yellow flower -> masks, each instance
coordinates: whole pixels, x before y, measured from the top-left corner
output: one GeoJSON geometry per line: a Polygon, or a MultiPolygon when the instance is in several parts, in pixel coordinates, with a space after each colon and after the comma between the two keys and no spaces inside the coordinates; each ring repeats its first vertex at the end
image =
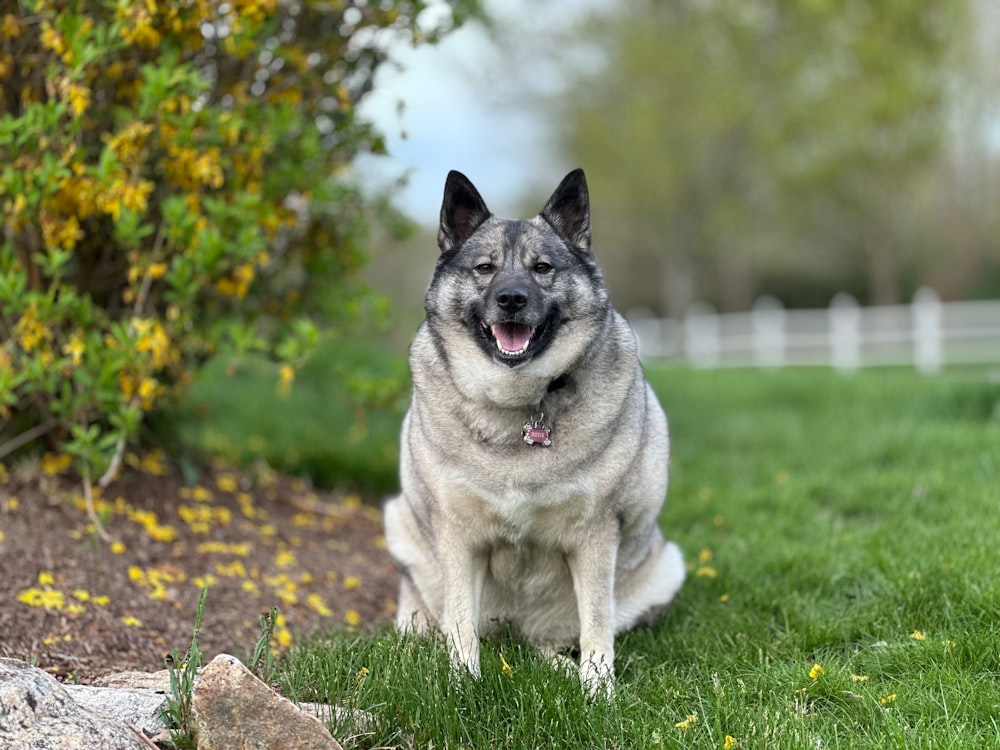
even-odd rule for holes
{"type": "Polygon", "coordinates": [[[738,743],[736,739],[730,735],[726,735],[724,741],[724,750],[736,750],[738,747],[738,743]]]}
{"type": "Polygon", "coordinates": [[[15,325],[14,329],[24,351],[29,353],[41,343],[52,339],[53,333],[47,326],[38,319],[38,310],[36,304],[32,302],[15,325]]]}
{"type": "Polygon", "coordinates": [[[91,93],[89,88],[80,84],[70,83],[66,88],[64,95],[64,99],[69,103],[71,111],[75,117],[79,117],[83,115],[90,105],[91,99],[91,93]]]}
{"type": "Polygon", "coordinates": [[[809,672],[809,678],[815,681],[825,674],[825,670],[819,663],[815,663],[809,672]]]}
{"type": "Polygon", "coordinates": [[[361,585],[361,581],[359,577],[353,575],[345,577],[343,584],[345,589],[351,590],[359,588],[361,585]]]}
{"type": "Polygon", "coordinates": [[[65,606],[65,598],[62,592],[55,590],[48,589],[44,590],[36,588],[28,588],[19,593],[17,597],[17,601],[33,607],[40,607],[52,611],[62,611],[65,606]]]}
{"type": "Polygon", "coordinates": [[[139,382],[138,394],[142,408],[147,410],[151,408],[155,397],[159,390],[159,384],[154,378],[144,378],[139,382]]]}
{"type": "Polygon", "coordinates": [[[897,695],[895,694],[892,694],[881,697],[879,700],[880,705],[885,706],[892,704],[896,701],[897,695]]]}
{"type": "Polygon", "coordinates": [[[80,366],[86,348],[79,332],[75,332],[64,346],[62,350],[64,354],[70,357],[72,362],[73,366],[80,366]]]}
{"type": "Polygon", "coordinates": [[[502,652],[498,653],[501,663],[502,673],[509,678],[513,678],[513,669],[510,665],[505,659],[502,652]]]}
{"type": "Polygon", "coordinates": [[[915,630],[910,634],[911,639],[918,641],[922,641],[926,640],[926,636],[923,632],[919,630],[915,630]]]}
{"type": "Polygon", "coordinates": [[[328,608],[320,595],[316,593],[310,593],[306,599],[306,605],[323,617],[329,617],[333,615],[332,611],[328,608]]]}
{"type": "Polygon", "coordinates": [[[235,493],[238,489],[238,482],[235,476],[229,473],[225,473],[217,476],[216,481],[216,485],[219,490],[230,494],[235,493]]]}
{"type": "Polygon", "coordinates": [[[17,38],[21,32],[21,23],[19,19],[16,15],[7,13],[0,22],[0,36],[9,39],[17,38]]]}
{"type": "Polygon", "coordinates": [[[698,555],[698,560],[701,565],[705,565],[711,561],[713,557],[713,554],[711,550],[707,548],[703,548],[698,555]]]}
{"type": "Polygon", "coordinates": [[[42,46],[61,56],[66,52],[66,45],[62,35],[59,31],[52,27],[48,21],[43,21],[41,25],[41,30],[40,39],[42,46]]]}
{"type": "Polygon", "coordinates": [[[72,591],[72,596],[79,601],[83,603],[87,602],[91,599],[91,595],[86,590],[79,589],[72,591]]]}
{"type": "Polygon", "coordinates": [[[119,133],[114,135],[106,134],[101,138],[115,154],[123,165],[127,167],[132,167],[141,165],[148,135],[153,132],[154,126],[149,123],[132,121],[119,133]]]}
{"type": "Polygon", "coordinates": [[[113,554],[120,555],[126,553],[126,548],[125,544],[119,541],[114,541],[110,546],[110,550],[113,554]]]}
{"type": "Polygon", "coordinates": [[[717,571],[711,566],[701,566],[695,570],[695,576],[701,578],[716,578],[718,575],[717,571]]]}
{"type": "Polygon", "coordinates": [[[296,566],[298,563],[296,555],[292,552],[288,550],[279,550],[275,556],[275,565],[280,569],[290,568],[296,566]]]}
{"type": "Polygon", "coordinates": [[[130,615],[122,616],[120,619],[123,624],[128,627],[141,627],[142,623],[139,619],[130,615]]]}
{"type": "Polygon", "coordinates": [[[348,609],[344,616],[345,622],[350,626],[355,627],[359,625],[362,621],[361,615],[353,609],[348,609]]]}
{"type": "Polygon", "coordinates": [[[39,573],[37,578],[40,585],[54,585],[54,578],[53,574],[49,571],[43,571],[39,573]]]}
{"type": "Polygon", "coordinates": [[[295,368],[286,363],[279,366],[279,379],[277,389],[279,395],[286,396],[290,392],[292,383],[295,378],[295,368]]]}
{"type": "Polygon", "coordinates": [[[162,450],[158,449],[154,449],[147,454],[140,460],[139,467],[141,471],[156,476],[166,476],[167,470],[164,464],[164,455],[162,450]]]}
{"type": "Polygon", "coordinates": [[[256,596],[259,596],[261,592],[259,587],[254,581],[250,580],[244,580],[241,585],[241,589],[245,592],[249,593],[256,596]]]}
{"type": "Polygon", "coordinates": [[[222,576],[243,578],[247,578],[247,572],[245,567],[241,561],[236,560],[227,564],[221,563],[217,563],[215,567],[216,572],[222,576]]]}
{"type": "Polygon", "coordinates": [[[698,716],[697,712],[692,712],[683,720],[675,724],[675,727],[685,730],[689,729],[692,726],[698,721],[698,716]]]}
{"type": "Polygon", "coordinates": [[[862,675],[852,674],[851,673],[850,678],[852,682],[867,682],[870,678],[866,675],[862,675]]]}
{"type": "Polygon", "coordinates": [[[370,671],[367,667],[363,667],[356,673],[355,680],[355,685],[358,685],[366,679],[370,675],[370,671]]]}
{"type": "Polygon", "coordinates": [[[191,491],[191,496],[194,501],[204,503],[209,502],[214,498],[213,493],[208,489],[197,484],[191,491]]]}
{"type": "Polygon", "coordinates": [[[213,574],[208,574],[204,576],[197,576],[191,579],[192,584],[197,588],[202,589],[216,585],[218,579],[213,574]]]}
{"type": "Polygon", "coordinates": [[[40,220],[43,238],[46,245],[51,248],[59,247],[70,251],[84,235],[76,215],[63,219],[56,219],[51,215],[43,214],[40,220]]]}

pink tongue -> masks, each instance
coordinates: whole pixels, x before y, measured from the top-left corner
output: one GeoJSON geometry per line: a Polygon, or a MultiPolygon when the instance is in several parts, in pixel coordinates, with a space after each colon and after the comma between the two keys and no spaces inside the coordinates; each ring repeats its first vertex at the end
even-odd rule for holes
{"type": "Polygon", "coordinates": [[[532,332],[532,328],[528,325],[513,323],[500,323],[492,325],[492,332],[498,343],[505,351],[516,352],[523,350],[530,339],[532,332]]]}

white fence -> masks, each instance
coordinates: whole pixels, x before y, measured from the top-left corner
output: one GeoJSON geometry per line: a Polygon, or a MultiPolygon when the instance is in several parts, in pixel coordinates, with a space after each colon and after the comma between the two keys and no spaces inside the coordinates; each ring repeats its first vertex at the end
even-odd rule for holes
{"type": "Polygon", "coordinates": [[[718,314],[708,305],[695,305],[683,320],[659,319],[635,310],[629,316],[638,338],[643,359],[677,359],[702,368],[739,367],[829,366],[849,372],[861,367],[911,364],[924,373],[934,373],[951,364],[981,364],[1000,363],[1000,301],[942,302],[934,291],[925,287],[917,291],[912,304],[862,308],[852,296],[838,293],[827,310],[785,310],[774,297],[762,297],[748,313],[718,314]]]}

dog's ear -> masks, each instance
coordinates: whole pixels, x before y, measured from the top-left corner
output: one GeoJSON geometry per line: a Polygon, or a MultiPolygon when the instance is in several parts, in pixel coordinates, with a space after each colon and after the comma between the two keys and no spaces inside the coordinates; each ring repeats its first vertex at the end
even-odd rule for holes
{"type": "Polygon", "coordinates": [[[591,248],[591,233],[589,195],[584,170],[577,168],[566,176],[557,188],[540,214],[560,236],[569,242],[573,247],[582,252],[589,253],[591,248]]]}
{"type": "Polygon", "coordinates": [[[449,252],[469,238],[473,233],[492,213],[475,187],[467,177],[461,173],[453,170],[447,175],[440,217],[440,224],[438,236],[438,246],[443,253],[449,252]]]}

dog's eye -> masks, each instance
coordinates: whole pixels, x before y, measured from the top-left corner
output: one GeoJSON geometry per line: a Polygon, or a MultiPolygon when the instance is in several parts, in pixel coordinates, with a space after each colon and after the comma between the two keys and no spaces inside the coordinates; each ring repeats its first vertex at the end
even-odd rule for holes
{"type": "Polygon", "coordinates": [[[479,274],[484,275],[488,274],[493,272],[494,268],[493,264],[488,262],[484,262],[477,265],[475,269],[479,274]]]}
{"type": "Polygon", "coordinates": [[[539,274],[542,275],[548,274],[553,268],[550,264],[543,262],[537,262],[534,267],[534,271],[539,274]]]}

